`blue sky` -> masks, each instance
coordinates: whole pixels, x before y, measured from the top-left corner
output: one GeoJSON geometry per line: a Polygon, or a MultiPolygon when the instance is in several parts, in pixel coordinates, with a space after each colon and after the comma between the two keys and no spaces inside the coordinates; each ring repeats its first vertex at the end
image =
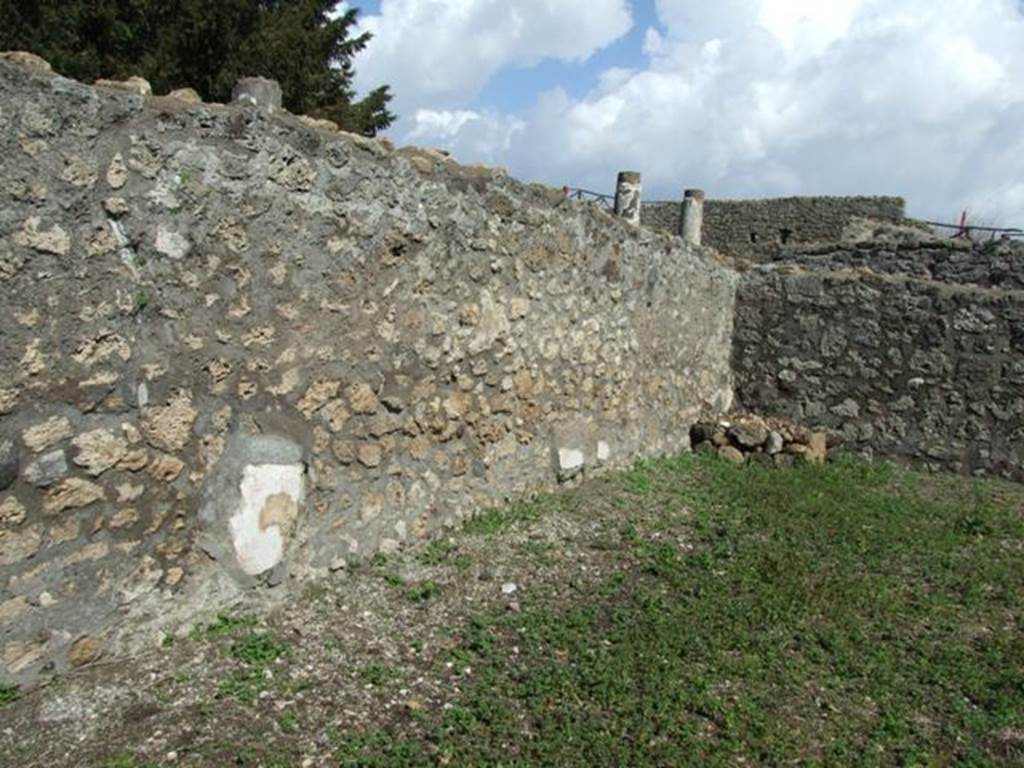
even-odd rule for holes
{"type": "MultiPolygon", "coordinates": [[[[660,26],[653,0],[638,0],[632,3],[633,27],[629,32],[582,61],[567,62],[549,58],[531,66],[517,66],[513,62],[496,74],[472,103],[475,107],[496,109],[505,112],[515,112],[529,108],[540,93],[555,88],[562,88],[575,97],[583,97],[596,85],[599,74],[610,67],[634,68],[642,66],[644,59],[642,48],[646,28],[660,26]]],[[[366,16],[380,14],[381,0],[358,0],[350,3],[366,16]]]]}
{"type": "Polygon", "coordinates": [[[508,112],[522,111],[530,107],[541,92],[560,87],[573,97],[581,98],[594,88],[600,73],[610,67],[635,68],[643,66],[644,59],[642,48],[646,28],[659,25],[653,0],[643,0],[632,4],[634,27],[626,34],[581,62],[566,62],[549,59],[531,67],[519,68],[512,66],[498,73],[488,84],[477,100],[478,105],[508,112]]]}
{"type": "Polygon", "coordinates": [[[966,207],[975,219],[1024,226],[1024,4],[1019,0],[414,0],[355,0],[363,27],[376,36],[355,62],[359,90],[390,83],[400,119],[388,133],[397,142],[445,148],[462,161],[502,165],[522,180],[609,189],[619,169],[642,171],[646,198],[676,198],[684,187],[704,187],[711,197],[758,197],[813,194],[900,194],[914,215],[952,220],[966,207]]]}

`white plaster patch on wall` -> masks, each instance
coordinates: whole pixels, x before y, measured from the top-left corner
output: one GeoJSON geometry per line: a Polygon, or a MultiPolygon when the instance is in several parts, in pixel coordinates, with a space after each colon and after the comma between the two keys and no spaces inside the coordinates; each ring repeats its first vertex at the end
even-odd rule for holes
{"type": "Polygon", "coordinates": [[[237,511],[229,520],[232,539],[239,565],[248,575],[258,575],[276,566],[282,560],[286,540],[294,525],[305,493],[304,468],[302,464],[282,465],[278,464],[246,465],[240,486],[241,500],[237,511]]]}

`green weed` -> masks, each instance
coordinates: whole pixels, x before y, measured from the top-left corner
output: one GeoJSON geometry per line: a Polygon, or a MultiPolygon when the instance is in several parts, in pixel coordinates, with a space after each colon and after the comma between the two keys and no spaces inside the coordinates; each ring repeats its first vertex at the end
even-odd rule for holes
{"type": "Polygon", "coordinates": [[[0,707],[3,707],[12,703],[18,698],[19,686],[15,685],[0,685],[0,707]]]}
{"type": "MultiPolygon", "coordinates": [[[[620,534],[621,568],[601,583],[578,582],[571,598],[537,593],[521,613],[471,616],[448,657],[458,668],[471,667],[452,706],[423,720],[410,721],[344,740],[336,756],[344,766],[465,765],[656,766],[805,765],[1011,765],[1022,753],[1005,735],[1024,730],[1024,643],[1011,618],[1024,614],[1021,491],[1003,484],[933,479],[884,465],[850,461],[784,470],[754,466],[736,467],[712,458],[686,457],[643,463],[609,483],[609,492],[627,500],[620,534]]],[[[472,535],[493,535],[523,520],[520,511],[494,510],[466,524],[472,535]]],[[[531,514],[557,514],[575,501],[569,493],[557,501],[533,501],[531,514]]]]}

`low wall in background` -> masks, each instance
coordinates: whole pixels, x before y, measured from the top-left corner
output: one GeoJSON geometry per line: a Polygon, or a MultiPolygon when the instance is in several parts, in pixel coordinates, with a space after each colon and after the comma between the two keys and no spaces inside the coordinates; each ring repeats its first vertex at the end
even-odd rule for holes
{"type": "Polygon", "coordinates": [[[521,185],[495,169],[460,166],[440,154],[339,133],[329,126],[251,107],[207,105],[81,85],[42,70],[0,62],[0,464],[0,680],[23,682],[150,642],[236,600],[289,595],[295,583],[456,525],[475,512],[590,471],[687,449],[690,424],[727,411],[733,394],[729,359],[736,275],[704,251],[627,224],[548,188],[521,185]]]}
{"type": "MultiPolygon", "coordinates": [[[[905,214],[905,201],[897,197],[794,197],[762,200],[706,200],[704,204],[703,244],[729,256],[757,261],[769,261],[782,245],[804,243],[833,243],[842,240],[844,231],[854,219],[862,218],[889,221],[903,221],[905,214]]],[[[674,234],[679,233],[680,202],[644,202],[641,223],[650,228],[674,234]]]]}
{"type": "Polygon", "coordinates": [[[839,272],[788,265],[759,266],[743,275],[737,298],[733,359],[737,406],[756,412],[826,427],[843,439],[843,450],[910,460],[931,468],[962,472],[983,472],[1024,480],[1024,291],[990,289],[860,271],[839,272]]]}
{"type": "Polygon", "coordinates": [[[792,264],[815,270],[864,270],[879,274],[892,274],[945,283],[1012,290],[1024,290],[1024,241],[1004,240],[976,245],[965,239],[930,238],[898,241],[874,241],[824,244],[781,248],[773,258],[776,262],[792,264]]]}

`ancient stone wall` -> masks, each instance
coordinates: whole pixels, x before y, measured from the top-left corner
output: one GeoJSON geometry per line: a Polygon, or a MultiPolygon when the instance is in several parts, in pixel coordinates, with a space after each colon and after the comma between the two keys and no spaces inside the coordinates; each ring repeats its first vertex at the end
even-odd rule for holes
{"type": "Polygon", "coordinates": [[[1009,290],[1024,290],[1024,241],[1004,240],[975,245],[964,239],[941,239],[933,236],[892,242],[874,240],[781,248],[772,259],[816,270],[866,270],[880,274],[900,274],[920,279],[959,285],[1001,288],[1009,290]]]}
{"type": "Polygon", "coordinates": [[[95,88],[0,60],[0,572],[0,679],[21,681],[153,641],[243,596],[284,595],[295,583],[454,525],[476,511],[593,470],[687,448],[690,424],[729,409],[732,393],[729,357],[736,275],[699,249],[686,249],[679,240],[628,225],[585,204],[564,203],[560,191],[521,185],[495,169],[459,166],[442,155],[339,133],[322,124],[251,106],[199,105],[192,96],[150,97],[117,87],[95,88]]]}
{"type": "MultiPolygon", "coordinates": [[[[825,426],[843,440],[843,450],[907,459],[927,466],[961,472],[981,471],[1024,480],[1024,291],[982,288],[864,271],[833,271],[783,264],[758,267],[744,274],[738,294],[733,357],[737,405],[758,413],[787,418],[809,426],[825,426]]],[[[930,264],[931,252],[901,255],[913,263],[930,264]]]]}
{"type": "MultiPolygon", "coordinates": [[[[703,244],[731,256],[758,261],[770,260],[783,245],[802,243],[832,243],[841,241],[844,231],[855,218],[898,221],[904,218],[905,203],[900,197],[794,197],[762,200],[707,200],[704,205],[703,244]]],[[[648,227],[674,234],[678,233],[681,204],[677,202],[644,202],[641,222],[648,227]]]]}

